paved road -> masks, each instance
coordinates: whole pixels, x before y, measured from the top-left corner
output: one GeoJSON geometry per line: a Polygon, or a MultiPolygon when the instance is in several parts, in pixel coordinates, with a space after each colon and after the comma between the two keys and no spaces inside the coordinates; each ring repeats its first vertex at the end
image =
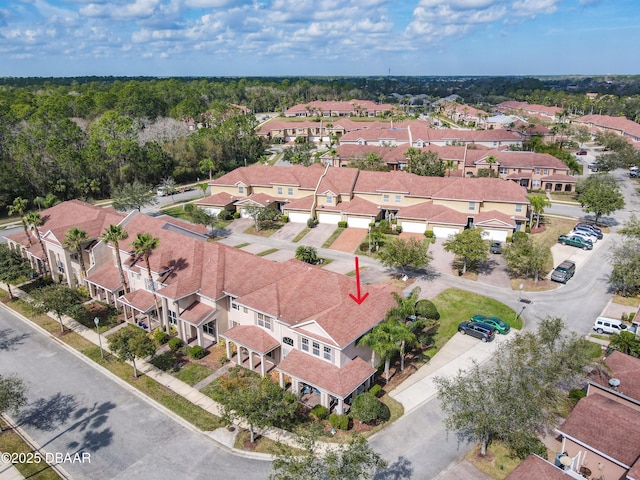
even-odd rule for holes
{"type": "Polygon", "coordinates": [[[62,466],[75,479],[126,479],[191,478],[266,479],[271,469],[269,462],[240,457],[223,450],[206,437],[173,420],[138,396],[86,363],[51,339],[34,330],[5,309],[0,308],[0,375],[15,373],[27,383],[30,403],[18,416],[18,423],[48,453],[74,454],[81,451],[90,454],[90,463],[67,463],[62,466]]]}

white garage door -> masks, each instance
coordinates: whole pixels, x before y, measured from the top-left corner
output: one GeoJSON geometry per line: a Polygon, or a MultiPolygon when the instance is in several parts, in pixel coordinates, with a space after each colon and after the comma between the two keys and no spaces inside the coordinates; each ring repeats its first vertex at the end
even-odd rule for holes
{"type": "Polygon", "coordinates": [[[403,221],[401,225],[403,232],[414,233],[421,233],[423,234],[426,230],[426,223],[422,222],[403,221]]]}
{"type": "Polygon", "coordinates": [[[433,227],[434,236],[437,238],[447,238],[454,235],[458,233],[460,231],[456,228],[446,227],[433,227]]]}
{"type": "Polygon", "coordinates": [[[291,212],[287,215],[289,216],[289,221],[293,223],[306,223],[309,218],[310,218],[310,214],[308,213],[295,212],[291,212]]]}
{"type": "Polygon", "coordinates": [[[220,208],[208,207],[210,208],[204,208],[203,210],[207,213],[211,215],[216,215],[216,216],[220,213],[222,209],[220,208]]]}
{"type": "Polygon", "coordinates": [[[367,229],[369,228],[369,224],[373,222],[372,218],[368,217],[348,217],[347,220],[348,223],[348,227],[355,228],[362,228],[367,229]]]}
{"type": "Polygon", "coordinates": [[[484,238],[489,240],[494,241],[506,242],[507,236],[509,235],[509,231],[490,229],[482,229],[485,233],[483,237],[484,238]]]}
{"type": "Polygon", "coordinates": [[[250,216],[248,212],[245,208],[243,208],[240,210],[241,216],[241,218],[250,218],[250,216]]]}
{"type": "Polygon", "coordinates": [[[340,220],[341,222],[341,215],[339,214],[319,213],[318,216],[318,222],[324,224],[332,224],[336,225],[340,220]]]}

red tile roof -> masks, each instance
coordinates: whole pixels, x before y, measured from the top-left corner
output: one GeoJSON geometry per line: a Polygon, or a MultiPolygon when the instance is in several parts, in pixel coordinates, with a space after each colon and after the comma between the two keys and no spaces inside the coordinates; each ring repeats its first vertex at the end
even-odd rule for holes
{"type": "Polygon", "coordinates": [[[240,345],[245,347],[254,352],[265,354],[280,346],[280,342],[260,327],[251,325],[238,325],[223,333],[221,337],[226,338],[240,345]]]}
{"type": "Polygon", "coordinates": [[[531,454],[506,477],[506,480],[566,480],[571,477],[567,475],[559,468],[547,461],[536,455],[531,454]]]}
{"type": "Polygon", "coordinates": [[[152,293],[145,290],[135,290],[137,291],[130,292],[119,299],[128,305],[129,305],[135,309],[144,313],[149,311],[156,306],[154,300],[152,293]]]}
{"type": "Polygon", "coordinates": [[[587,116],[580,117],[575,120],[576,123],[583,123],[608,129],[614,129],[634,137],[640,137],[640,124],[637,123],[624,117],[618,117],[603,115],[585,115],[587,116]]]}
{"type": "Polygon", "coordinates": [[[109,291],[113,292],[122,286],[122,284],[117,267],[110,261],[95,271],[94,271],[87,277],[87,281],[95,284],[109,291]]]}
{"type": "Polygon", "coordinates": [[[358,357],[354,359],[343,367],[340,368],[328,362],[297,350],[292,350],[287,355],[277,366],[277,370],[296,378],[338,397],[343,398],[350,394],[375,373],[375,369],[358,357]]]}
{"type": "Polygon", "coordinates": [[[640,454],[640,412],[607,397],[595,393],[581,399],[566,420],[557,430],[563,434],[579,441],[629,467],[638,461],[640,454]]]}
{"type": "Polygon", "coordinates": [[[309,167],[299,166],[274,166],[256,165],[249,167],[240,167],[209,183],[212,185],[227,186],[245,185],[262,186],[284,185],[297,187],[303,189],[314,191],[325,168],[318,164],[314,164],[309,167]]]}
{"type": "Polygon", "coordinates": [[[195,204],[207,206],[220,206],[224,207],[229,205],[239,198],[235,197],[225,192],[221,192],[216,194],[200,199],[194,202],[195,204]]]}
{"type": "Polygon", "coordinates": [[[179,313],[180,318],[195,326],[198,326],[206,322],[210,317],[213,312],[215,312],[215,308],[198,301],[195,301],[188,307],[183,311],[179,313]]]}
{"type": "Polygon", "coordinates": [[[591,380],[607,388],[611,388],[608,382],[612,378],[616,378],[621,381],[616,390],[620,393],[640,402],[640,384],[638,381],[638,373],[640,370],[640,359],[614,350],[605,360],[605,363],[608,368],[607,372],[602,371],[600,376],[590,376],[591,380]]]}

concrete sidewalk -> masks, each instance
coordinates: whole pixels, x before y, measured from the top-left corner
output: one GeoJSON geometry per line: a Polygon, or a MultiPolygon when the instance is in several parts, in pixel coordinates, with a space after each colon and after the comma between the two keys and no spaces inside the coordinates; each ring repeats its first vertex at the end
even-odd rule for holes
{"type": "Polygon", "coordinates": [[[507,339],[512,337],[514,333],[507,335],[498,335],[493,342],[485,343],[475,338],[458,333],[452,337],[434,357],[389,394],[394,399],[402,404],[406,414],[423,403],[432,399],[437,393],[434,381],[434,377],[445,377],[450,378],[454,376],[461,370],[468,369],[474,361],[481,364],[489,360],[494,353],[507,339]]]}

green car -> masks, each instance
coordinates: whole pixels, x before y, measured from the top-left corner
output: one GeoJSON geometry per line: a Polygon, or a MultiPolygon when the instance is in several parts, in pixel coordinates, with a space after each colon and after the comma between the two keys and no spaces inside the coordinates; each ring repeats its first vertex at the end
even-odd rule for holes
{"type": "Polygon", "coordinates": [[[505,335],[509,333],[511,327],[507,323],[500,319],[496,317],[487,317],[483,315],[474,315],[471,319],[472,322],[479,322],[489,326],[497,330],[501,334],[505,335]]]}
{"type": "Polygon", "coordinates": [[[563,245],[568,245],[584,249],[585,250],[592,250],[593,246],[592,242],[579,236],[575,235],[560,235],[557,241],[563,245]]]}

